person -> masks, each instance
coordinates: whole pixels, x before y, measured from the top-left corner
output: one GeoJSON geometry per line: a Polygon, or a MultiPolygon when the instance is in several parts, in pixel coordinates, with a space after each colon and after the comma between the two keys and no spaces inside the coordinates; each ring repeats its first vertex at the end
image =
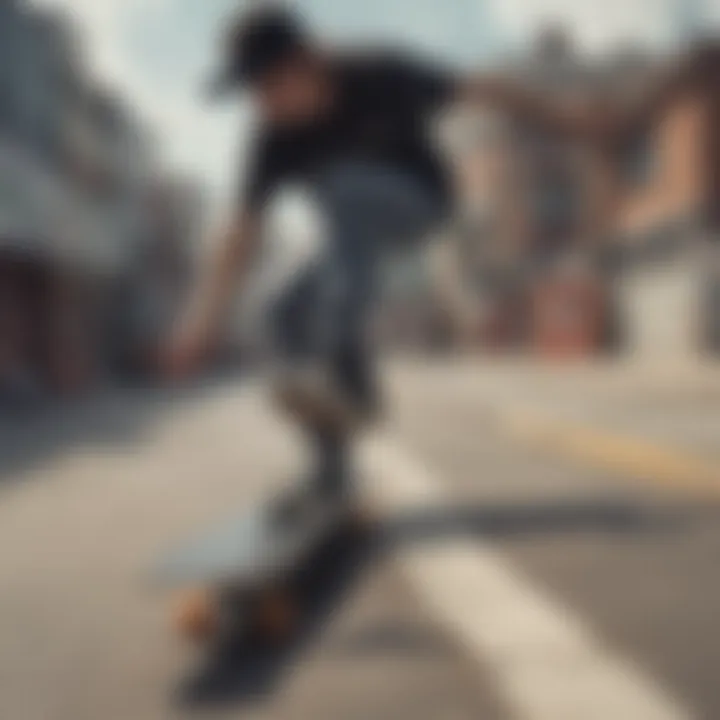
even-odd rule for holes
{"type": "Polygon", "coordinates": [[[244,14],[230,34],[225,64],[214,86],[216,91],[246,88],[258,106],[261,125],[250,166],[230,220],[164,350],[164,361],[169,374],[182,377],[195,369],[211,349],[237,286],[252,268],[262,230],[263,216],[273,193],[286,183],[304,183],[322,214],[328,237],[319,260],[297,277],[272,312],[284,368],[278,378],[277,396],[284,407],[300,420],[316,450],[317,465],[311,473],[311,495],[334,498],[346,494],[351,487],[350,440],[354,432],[376,417],[380,403],[373,365],[373,349],[368,337],[368,321],[377,293],[379,268],[389,248],[400,243],[418,243],[452,213],[449,175],[429,133],[429,122],[444,108],[462,99],[494,103],[511,112],[572,131],[587,132],[589,116],[573,107],[552,107],[546,100],[492,78],[464,78],[400,51],[358,53],[325,51],[289,8],[264,6],[244,14]]]}

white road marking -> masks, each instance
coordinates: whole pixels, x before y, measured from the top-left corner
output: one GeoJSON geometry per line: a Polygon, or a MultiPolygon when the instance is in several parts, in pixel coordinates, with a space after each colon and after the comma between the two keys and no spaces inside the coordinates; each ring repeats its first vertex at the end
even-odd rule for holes
{"type": "MultiPolygon", "coordinates": [[[[501,555],[480,540],[454,536],[435,541],[428,540],[398,549],[398,564],[422,600],[475,660],[494,674],[501,695],[517,720],[690,720],[693,715],[627,659],[620,656],[604,644],[569,608],[528,583],[501,555]]],[[[368,492],[383,514],[428,509],[439,510],[453,500],[429,470],[389,440],[375,438],[367,443],[362,452],[368,492]]]]}

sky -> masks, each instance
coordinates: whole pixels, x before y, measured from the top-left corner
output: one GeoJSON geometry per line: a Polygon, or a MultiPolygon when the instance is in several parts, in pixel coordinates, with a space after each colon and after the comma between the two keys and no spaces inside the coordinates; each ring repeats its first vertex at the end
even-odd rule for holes
{"type": "MultiPolygon", "coordinates": [[[[134,104],[158,134],[166,162],[198,177],[210,190],[215,199],[225,199],[235,184],[248,126],[248,108],[239,103],[214,107],[202,101],[200,90],[215,60],[216,40],[224,22],[241,5],[235,0],[33,0],[36,5],[60,6],[71,13],[83,29],[92,70],[134,104]]],[[[395,41],[439,55],[444,61],[468,67],[522,48],[539,28],[551,21],[560,21],[573,31],[578,46],[590,53],[603,53],[617,44],[632,41],[657,49],[666,46],[675,40],[681,17],[693,16],[699,24],[720,26],[720,0],[296,0],[319,33],[335,40],[360,40],[364,38],[395,41]],[[680,10],[692,6],[692,14],[680,10]]]]}

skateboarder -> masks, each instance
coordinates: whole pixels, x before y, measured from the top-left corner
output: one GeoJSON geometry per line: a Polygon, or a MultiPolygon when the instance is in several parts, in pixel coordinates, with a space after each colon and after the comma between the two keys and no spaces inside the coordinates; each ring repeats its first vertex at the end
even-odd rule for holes
{"type": "Polygon", "coordinates": [[[328,236],[320,259],[297,278],[274,310],[276,333],[284,363],[276,395],[302,422],[316,450],[317,466],[313,471],[312,496],[334,496],[347,491],[349,440],[353,431],[372,420],[380,404],[373,375],[372,350],[367,337],[367,321],[376,294],[379,264],[391,244],[418,242],[451,214],[452,201],[447,171],[429,136],[428,127],[435,113],[464,97],[501,106],[508,112],[583,133],[591,126],[586,115],[572,108],[553,108],[545,100],[488,78],[467,80],[396,51],[353,56],[326,52],[305,30],[299,18],[285,8],[263,6],[244,15],[233,29],[217,90],[247,89],[257,105],[262,123],[250,167],[231,219],[163,354],[167,370],[178,377],[194,370],[212,346],[236,288],[250,270],[261,233],[264,211],[273,192],[286,183],[304,183],[322,212],[328,236]]]}

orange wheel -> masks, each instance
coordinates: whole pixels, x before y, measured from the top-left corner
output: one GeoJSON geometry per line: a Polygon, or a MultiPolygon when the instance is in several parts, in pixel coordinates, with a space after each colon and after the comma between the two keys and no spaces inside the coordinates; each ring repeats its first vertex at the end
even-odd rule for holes
{"type": "Polygon", "coordinates": [[[211,593],[207,590],[196,590],[187,593],[180,597],[175,608],[173,618],[175,627],[182,636],[196,642],[205,641],[217,631],[219,622],[219,609],[211,593]]]}

